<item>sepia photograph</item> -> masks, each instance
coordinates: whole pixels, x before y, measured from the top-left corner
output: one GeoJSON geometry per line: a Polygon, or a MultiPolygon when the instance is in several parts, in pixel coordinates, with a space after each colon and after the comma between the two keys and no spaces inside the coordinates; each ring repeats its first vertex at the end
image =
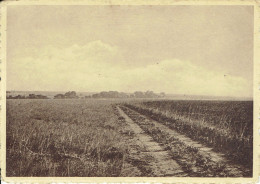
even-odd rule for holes
{"type": "Polygon", "coordinates": [[[6,106],[4,139],[5,165],[2,169],[6,177],[84,177],[87,182],[87,177],[154,178],[253,178],[254,168],[254,134],[254,57],[254,5],[123,5],[117,4],[103,5],[51,4],[37,4],[15,5],[6,6],[6,60],[5,69],[6,77],[2,76],[6,83],[4,102],[6,106]]]}

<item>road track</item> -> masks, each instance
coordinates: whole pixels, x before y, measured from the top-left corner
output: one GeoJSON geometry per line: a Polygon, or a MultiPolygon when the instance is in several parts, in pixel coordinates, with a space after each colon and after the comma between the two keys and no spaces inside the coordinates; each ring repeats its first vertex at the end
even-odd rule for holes
{"type": "Polygon", "coordinates": [[[233,164],[228,161],[223,154],[215,152],[210,148],[179,133],[162,124],[150,119],[147,117],[129,108],[124,106],[121,109],[118,105],[117,107],[120,115],[124,118],[126,122],[131,128],[134,132],[136,136],[136,143],[140,145],[144,149],[140,152],[136,153],[141,161],[141,163],[146,163],[146,168],[144,169],[150,171],[145,175],[154,176],[201,176],[220,176],[224,176],[219,173],[215,172],[211,173],[206,171],[201,172],[201,170],[204,166],[202,165],[198,166],[195,163],[192,167],[192,174],[185,172],[181,163],[185,163],[185,159],[179,160],[175,160],[172,154],[173,150],[165,149],[165,146],[157,142],[141,128],[143,126],[152,126],[157,128],[167,134],[177,139],[189,147],[196,148],[200,156],[208,160],[212,167],[217,167],[222,164],[222,173],[226,174],[226,176],[234,176],[239,177],[243,176],[243,169],[239,165],[233,164]],[[138,119],[136,124],[136,117],[141,117],[141,119],[138,119]],[[140,122],[142,126],[140,127],[140,122]]]}
{"type": "Polygon", "coordinates": [[[152,137],[146,134],[140,127],[140,126],[133,122],[133,120],[127,116],[127,114],[119,107],[117,107],[118,110],[121,116],[125,119],[126,123],[130,126],[134,133],[136,137],[135,140],[136,145],[132,145],[132,147],[130,151],[130,158],[131,162],[137,166],[143,173],[146,176],[185,176],[185,174],[181,167],[176,161],[172,159],[168,151],[163,148],[160,144],[154,141],[152,137]],[[136,146],[137,144],[139,148],[137,151],[136,146]]]}

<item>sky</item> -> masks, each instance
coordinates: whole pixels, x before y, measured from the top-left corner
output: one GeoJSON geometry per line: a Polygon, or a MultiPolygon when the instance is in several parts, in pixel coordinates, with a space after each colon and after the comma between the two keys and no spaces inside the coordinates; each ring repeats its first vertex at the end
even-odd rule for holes
{"type": "Polygon", "coordinates": [[[31,6],[8,6],[7,13],[7,90],[32,91],[67,91],[71,90],[89,92],[107,91],[114,90],[125,92],[144,91],[151,90],[155,92],[162,92],[174,94],[222,96],[247,97],[252,97],[253,93],[253,6],[247,6],[116,6],[45,6],[41,5],[31,6]]]}

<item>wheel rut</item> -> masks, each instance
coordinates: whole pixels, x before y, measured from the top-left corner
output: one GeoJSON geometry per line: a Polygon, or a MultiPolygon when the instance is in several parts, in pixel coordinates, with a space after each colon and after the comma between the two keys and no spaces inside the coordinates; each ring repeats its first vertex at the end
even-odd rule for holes
{"type": "MultiPolygon", "coordinates": [[[[150,164],[151,168],[159,166],[160,170],[155,170],[160,172],[166,169],[163,167],[171,167],[175,168],[179,171],[171,174],[173,176],[177,176],[176,174],[183,176],[230,176],[243,177],[245,170],[238,165],[231,163],[226,159],[224,154],[219,153],[215,152],[211,148],[201,144],[198,142],[193,140],[186,136],[179,133],[172,129],[141,114],[127,107],[123,106],[121,108],[117,107],[120,113],[131,127],[137,135],[137,139],[143,144],[144,148],[143,153],[147,152],[157,161],[151,161],[150,164]],[[161,141],[155,137],[160,134],[163,135],[168,135],[164,137],[173,142],[169,144],[161,141]],[[157,132],[149,132],[150,130],[149,129],[157,130],[157,132]],[[167,160],[171,160],[172,164],[167,162],[167,160]],[[188,157],[190,156],[194,157],[193,160],[188,157]],[[178,150],[182,148],[182,152],[178,150]],[[177,145],[180,144],[181,146],[177,145]]],[[[164,138],[159,138],[162,140],[164,138]]]]}
{"type": "Polygon", "coordinates": [[[133,131],[135,135],[134,142],[136,143],[130,146],[130,155],[128,160],[131,164],[137,166],[141,172],[143,176],[186,176],[185,172],[183,171],[181,166],[172,158],[168,150],[167,150],[157,142],[153,140],[153,138],[144,132],[142,128],[133,121],[118,105],[117,109],[120,115],[125,119],[126,123],[130,126],[133,131]]]}

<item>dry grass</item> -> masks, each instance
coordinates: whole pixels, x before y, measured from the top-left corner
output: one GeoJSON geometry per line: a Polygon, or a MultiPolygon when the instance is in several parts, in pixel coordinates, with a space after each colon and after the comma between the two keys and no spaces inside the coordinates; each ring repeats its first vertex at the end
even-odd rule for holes
{"type": "Polygon", "coordinates": [[[249,170],[248,175],[252,175],[253,149],[253,106],[252,102],[213,101],[149,101],[145,102],[140,102],[129,104],[127,106],[173,129],[195,140],[214,148],[214,150],[225,154],[234,162],[242,165],[249,170]]]}
{"type": "Polygon", "coordinates": [[[118,132],[122,129],[120,122],[115,114],[110,102],[106,101],[97,101],[91,100],[87,101],[73,100],[7,100],[7,176],[120,176],[124,162],[125,155],[127,151],[126,146],[118,132]]]}
{"type": "MultiPolygon", "coordinates": [[[[115,104],[123,102],[122,100],[51,100],[22,99],[18,100],[7,100],[7,176],[76,176],[80,177],[99,176],[128,176],[130,171],[125,168],[129,165],[127,161],[129,148],[127,141],[132,139],[135,135],[115,109],[115,104]]],[[[128,107],[187,136],[216,150],[224,153],[238,163],[246,167],[249,172],[245,173],[247,177],[252,173],[252,102],[223,102],[179,101],[154,101],[146,102],[139,100],[135,103],[128,102],[128,107]]],[[[137,116],[133,116],[132,119],[143,128],[146,133],[150,135],[158,142],[172,149],[173,155],[189,176],[226,176],[222,166],[213,164],[209,159],[201,157],[193,147],[189,147],[176,138],[151,125],[141,125],[142,120],[137,116]]]]}
{"type": "Polygon", "coordinates": [[[168,133],[162,129],[155,126],[152,121],[146,121],[146,119],[135,112],[123,106],[121,107],[128,116],[136,123],[149,135],[157,142],[164,146],[166,150],[170,151],[173,159],[177,161],[177,162],[182,168],[185,173],[190,177],[213,177],[211,176],[225,177],[229,176],[230,177],[234,176],[227,171],[223,162],[216,163],[207,155],[200,154],[200,153],[196,147],[191,146],[184,143],[180,140],[174,135],[168,133]]]}

